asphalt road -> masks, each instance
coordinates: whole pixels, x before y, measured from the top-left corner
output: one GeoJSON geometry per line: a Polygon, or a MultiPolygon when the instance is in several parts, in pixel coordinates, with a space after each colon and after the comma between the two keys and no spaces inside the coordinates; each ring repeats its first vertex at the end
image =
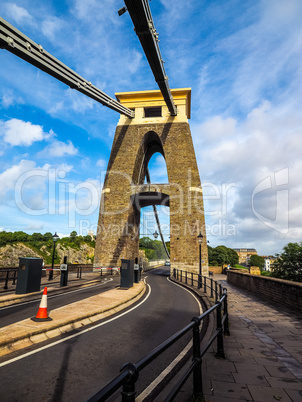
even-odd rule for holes
{"type": "MultiPolygon", "coordinates": [[[[120,276],[112,277],[106,278],[100,283],[88,287],[75,289],[62,290],[62,293],[54,295],[48,294],[47,300],[48,314],[53,309],[81,300],[112,289],[120,284],[120,276]]],[[[34,300],[0,308],[0,328],[28,318],[36,316],[41,301],[41,297],[39,297],[35,300],[34,300]]]]}
{"type": "MultiPolygon", "coordinates": [[[[90,331],[75,334],[72,339],[69,335],[63,342],[54,344],[54,339],[47,344],[48,348],[39,351],[40,346],[33,350],[35,353],[21,359],[0,367],[1,386],[0,391],[0,400],[4,402],[9,401],[51,401],[55,402],[64,401],[80,401],[85,400],[96,392],[119,373],[121,366],[127,362],[136,362],[173,334],[188,324],[193,316],[200,314],[199,305],[196,299],[185,289],[173,283],[169,282],[167,277],[169,269],[162,268],[147,273],[148,292],[143,300],[130,308],[128,313],[123,312],[100,323],[91,327],[90,331]]],[[[137,388],[138,394],[163,371],[188,343],[191,333],[186,338],[176,344],[141,373],[137,388]]],[[[110,400],[120,400],[119,395],[110,400]]]]}

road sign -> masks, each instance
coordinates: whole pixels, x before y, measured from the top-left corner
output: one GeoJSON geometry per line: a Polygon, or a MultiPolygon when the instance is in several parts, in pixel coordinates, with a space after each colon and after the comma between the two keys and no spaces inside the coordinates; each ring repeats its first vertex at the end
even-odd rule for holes
{"type": "Polygon", "coordinates": [[[63,271],[67,271],[67,264],[61,264],[60,266],[60,270],[63,271]]]}

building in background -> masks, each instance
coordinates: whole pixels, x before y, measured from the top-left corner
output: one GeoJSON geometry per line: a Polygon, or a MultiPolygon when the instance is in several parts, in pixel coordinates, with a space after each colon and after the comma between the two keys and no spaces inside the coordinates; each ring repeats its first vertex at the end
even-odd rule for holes
{"type": "Polygon", "coordinates": [[[257,253],[256,249],[252,248],[235,248],[232,250],[236,251],[239,257],[239,264],[242,265],[249,265],[249,261],[251,256],[253,255],[257,255],[257,253]]]}
{"type": "Polygon", "coordinates": [[[272,269],[272,266],[276,259],[276,257],[270,256],[263,256],[265,262],[263,270],[264,269],[266,271],[270,271],[271,273],[272,269]]]}

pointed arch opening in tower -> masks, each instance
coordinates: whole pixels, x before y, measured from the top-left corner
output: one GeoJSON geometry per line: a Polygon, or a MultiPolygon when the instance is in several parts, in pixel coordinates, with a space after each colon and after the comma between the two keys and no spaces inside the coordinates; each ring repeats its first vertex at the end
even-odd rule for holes
{"type": "MultiPolygon", "coordinates": [[[[139,244],[141,261],[143,262],[145,267],[152,265],[158,261],[168,261],[170,258],[170,238],[169,234],[170,230],[170,210],[167,202],[163,203],[162,201],[166,197],[157,197],[159,201],[156,201],[156,195],[154,200],[149,199],[150,205],[141,208],[140,223],[140,240],[139,244]]],[[[148,163],[148,166],[146,171],[145,184],[149,185],[153,184],[155,185],[168,184],[168,177],[165,159],[161,153],[157,152],[152,155],[148,163]]]]}
{"type": "MultiPolygon", "coordinates": [[[[162,154],[158,152],[157,152],[152,155],[152,156],[149,161],[148,166],[149,173],[150,175],[150,179],[151,183],[162,184],[168,184],[169,182],[167,169],[166,162],[162,154]]],[[[147,183],[147,177],[145,177],[145,183],[147,183]]]]}

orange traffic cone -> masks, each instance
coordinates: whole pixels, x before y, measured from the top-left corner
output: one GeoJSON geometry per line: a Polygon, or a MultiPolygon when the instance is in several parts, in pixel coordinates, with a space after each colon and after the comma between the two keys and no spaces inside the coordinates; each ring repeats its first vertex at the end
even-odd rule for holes
{"type": "Polygon", "coordinates": [[[36,317],[31,318],[32,320],[37,322],[44,321],[48,321],[52,320],[49,316],[48,318],[47,307],[47,287],[45,287],[43,293],[39,308],[38,312],[36,316],[36,317]]]}

